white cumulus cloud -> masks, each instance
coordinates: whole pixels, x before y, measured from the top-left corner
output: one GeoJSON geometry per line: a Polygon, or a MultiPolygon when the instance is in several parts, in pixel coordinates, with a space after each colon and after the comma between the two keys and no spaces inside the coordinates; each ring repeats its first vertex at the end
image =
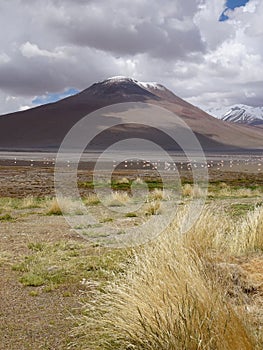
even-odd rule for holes
{"type": "Polygon", "coordinates": [[[61,49],[57,48],[53,52],[48,50],[42,49],[39,48],[37,44],[33,44],[27,41],[27,42],[23,44],[20,46],[20,50],[23,56],[28,58],[37,57],[59,58],[65,58],[66,56],[64,52],[61,49]]]}

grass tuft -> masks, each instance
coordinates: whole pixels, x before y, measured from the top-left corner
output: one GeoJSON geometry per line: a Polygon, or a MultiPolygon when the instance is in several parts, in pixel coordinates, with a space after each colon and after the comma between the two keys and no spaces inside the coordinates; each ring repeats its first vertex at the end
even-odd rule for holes
{"type": "Polygon", "coordinates": [[[51,199],[52,200],[47,201],[47,210],[46,214],[49,215],[60,215],[65,214],[78,215],[82,215],[84,212],[83,208],[81,207],[81,203],[80,203],[69,198],[60,198],[59,201],[55,198],[51,199]]]}
{"type": "Polygon", "coordinates": [[[156,200],[158,201],[153,201],[146,204],[145,207],[144,211],[144,215],[149,216],[153,215],[157,215],[161,214],[161,205],[160,201],[156,200]]]}
{"type": "Polygon", "coordinates": [[[88,206],[95,206],[99,204],[100,204],[100,200],[98,198],[96,194],[90,194],[85,198],[83,200],[84,204],[88,206]]]}
{"type": "Polygon", "coordinates": [[[108,205],[113,207],[116,206],[116,207],[121,206],[125,206],[130,200],[131,199],[129,195],[125,192],[120,192],[120,191],[118,192],[112,192],[111,196],[107,199],[108,205]]]}
{"type": "Polygon", "coordinates": [[[3,214],[5,215],[0,215],[0,221],[5,222],[12,221],[15,219],[9,214],[3,214]]]}

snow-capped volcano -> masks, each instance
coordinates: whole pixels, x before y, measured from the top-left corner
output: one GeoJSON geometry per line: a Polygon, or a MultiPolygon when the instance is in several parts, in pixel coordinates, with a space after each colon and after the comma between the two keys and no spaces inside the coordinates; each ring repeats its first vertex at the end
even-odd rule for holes
{"type": "Polygon", "coordinates": [[[254,107],[246,105],[238,104],[228,107],[216,108],[212,108],[206,111],[209,113],[209,114],[217,118],[225,121],[234,123],[245,124],[253,126],[263,126],[263,107],[254,107]]]}
{"type": "Polygon", "coordinates": [[[191,129],[198,139],[204,150],[208,152],[219,151],[254,150],[263,149],[262,140],[263,128],[253,128],[234,123],[226,123],[213,117],[179,97],[163,85],[156,83],[141,82],[132,78],[117,76],[95,83],[79,93],[56,102],[33,108],[28,110],[1,116],[0,121],[0,150],[38,150],[53,151],[58,149],[65,136],[78,121],[85,117],[89,119],[89,128],[97,135],[88,146],[88,150],[103,150],[119,141],[132,138],[147,139],[169,150],[181,151],[180,145],[156,128],[149,127],[143,124],[129,123],[125,116],[116,118],[118,125],[101,132],[102,126],[108,125],[109,118],[115,118],[111,115],[101,115],[95,118],[92,113],[104,107],[122,103],[125,110],[125,103],[135,102],[144,103],[161,107],[159,117],[163,129],[169,131],[172,127],[180,133],[180,128],[185,128],[178,124],[178,118],[182,119],[187,127],[191,129]],[[174,122],[167,121],[163,116],[161,111],[162,107],[174,114],[174,122]]]}
{"type": "Polygon", "coordinates": [[[138,98],[142,99],[149,98],[153,100],[157,100],[164,99],[170,101],[174,103],[178,103],[183,106],[189,106],[189,104],[175,95],[174,93],[164,86],[156,82],[142,82],[135,79],[123,76],[114,76],[101,81],[95,83],[85,90],[83,91],[89,94],[92,93],[94,97],[96,96],[97,98],[101,96],[105,99],[105,97],[112,99],[118,97],[131,99],[138,98]]]}

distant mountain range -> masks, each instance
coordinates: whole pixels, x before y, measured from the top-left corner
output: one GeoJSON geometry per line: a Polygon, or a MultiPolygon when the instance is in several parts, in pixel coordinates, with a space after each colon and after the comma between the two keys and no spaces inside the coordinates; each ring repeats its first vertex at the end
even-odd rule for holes
{"type": "Polygon", "coordinates": [[[229,107],[215,108],[208,109],[207,112],[215,117],[228,122],[236,123],[254,126],[261,127],[263,128],[263,107],[255,107],[239,104],[237,104],[229,107]]]}
{"type": "MultiPolygon", "coordinates": [[[[263,129],[234,123],[229,123],[219,120],[175,95],[163,85],[156,83],[145,83],[125,77],[113,77],[94,84],[83,91],[54,103],[43,105],[24,111],[8,114],[0,117],[0,150],[36,150],[54,151],[58,149],[64,137],[74,124],[86,115],[103,107],[118,103],[131,102],[147,102],[167,109],[175,113],[183,119],[193,131],[199,140],[204,150],[208,152],[217,151],[235,151],[257,149],[263,149],[263,129]]],[[[100,150],[121,139],[130,137],[145,138],[155,142],[169,149],[178,150],[178,146],[170,142],[165,135],[152,128],[137,126],[132,127],[124,123],[120,126],[104,132],[94,139],[89,148],[100,150]]],[[[100,131],[102,125],[107,125],[107,115],[97,119],[90,118],[90,128],[100,131]]],[[[177,128],[176,122],[173,127],[164,122],[163,129],[177,128]]]]}

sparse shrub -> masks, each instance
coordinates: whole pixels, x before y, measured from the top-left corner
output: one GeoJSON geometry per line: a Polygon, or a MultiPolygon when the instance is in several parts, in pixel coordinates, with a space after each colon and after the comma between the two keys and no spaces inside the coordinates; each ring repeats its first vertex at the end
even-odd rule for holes
{"type": "Polygon", "coordinates": [[[84,204],[88,206],[94,206],[99,204],[100,202],[100,201],[96,194],[90,194],[85,198],[83,200],[84,204]]]}
{"type": "Polygon", "coordinates": [[[115,221],[112,219],[114,218],[109,217],[108,218],[104,218],[99,221],[102,223],[107,223],[115,221]]]}
{"type": "Polygon", "coordinates": [[[109,198],[107,200],[109,206],[123,206],[130,201],[130,197],[126,192],[122,192],[118,191],[120,192],[113,192],[109,198]]]}
{"type": "Polygon", "coordinates": [[[189,184],[185,184],[184,186],[183,184],[182,191],[182,195],[184,196],[191,197],[193,194],[193,189],[191,185],[189,184]]]}
{"type": "Polygon", "coordinates": [[[37,198],[32,196],[28,196],[28,197],[23,198],[21,205],[21,209],[28,209],[35,208],[39,208],[41,207],[40,202],[41,201],[37,198]]]}
{"type": "Polygon", "coordinates": [[[200,197],[204,195],[204,192],[199,186],[195,185],[193,186],[189,184],[186,184],[182,186],[182,195],[185,197],[200,197]]]}
{"type": "Polygon", "coordinates": [[[0,268],[3,264],[7,263],[12,256],[9,252],[5,251],[0,251],[0,268]]]}
{"type": "Polygon", "coordinates": [[[21,205],[21,200],[15,198],[3,197],[1,198],[0,199],[0,206],[1,210],[8,210],[15,209],[19,209],[21,205]]]}
{"type": "Polygon", "coordinates": [[[253,191],[249,188],[241,188],[235,191],[235,195],[239,197],[249,197],[253,196],[257,194],[256,191],[253,191]]]}
{"type": "Polygon", "coordinates": [[[129,212],[131,213],[126,213],[125,216],[129,218],[132,218],[137,217],[137,214],[133,212],[129,212]]]}
{"type": "Polygon", "coordinates": [[[143,185],[144,183],[144,181],[139,177],[138,177],[132,182],[136,185],[143,185]]]}
{"type": "Polygon", "coordinates": [[[111,182],[111,185],[112,189],[117,191],[120,190],[128,190],[130,187],[131,182],[130,181],[128,178],[124,177],[122,178],[116,179],[111,182]]]}
{"type": "Polygon", "coordinates": [[[157,215],[161,213],[161,205],[160,201],[154,201],[147,203],[145,207],[144,214],[147,216],[153,215],[157,215]]]}
{"type": "Polygon", "coordinates": [[[62,215],[62,211],[58,202],[57,199],[53,199],[49,204],[49,209],[48,207],[47,215],[62,215]]]}
{"type": "Polygon", "coordinates": [[[154,189],[154,190],[150,192],[148,197],[149,199],[149,201],[159,201],[157,200],[161,201],[165,200],[166,197],[164,191],[160,189],[154,189]]]}
{"type": "Polygon", "coordinates": [[[220,188],[222,189],[229,188],[229,185],[224,182],[221,182],[219,185],[220,188]]]}
{"type": "Polygon", "coordinates": [[[14,220],[14,219],[11,215],[7,213],[8,214],[0,215],[0,222],[3,221],[1,222],[10,221],[14,220]]]}
{"type": "Polygon", "coordinates": [[[39,296],[39,292],[35,290],[33,290],[29,292],[29,295],[33,297],[35,297],[39,296]]]}
{"type": "Polygon", "coordinates": [[[44,247],[45,247],[44,243],[40,242],[36,242],[36,243],[33,242],[28,244],[28,248],[33,251],[43,251],[44,247]]]}
{"type": "Polygon", "coordinates": [[[60,215],[64,214],[81,215],[84,213],[83,208],[82,208],[80,203],[69,198],[60,198],[59,201],[55,198],[47,202],[48,209],[47,210],[47,215],[60,215]]]}
{"type": "Polygon", "coordinates": [[[20,278],[20,282],[25,286],[31,286],[36,287],[44,285],[45,281],[40,275],[29,272],[27,273],[26,273],[20,278]]]}
{"type": "Polygon", "coordinates": [[[118,184],[129,184],[130,182],[128,178],[124,177],[120,178],[122,179],[117,179],[115,183],[118,184]]]}

